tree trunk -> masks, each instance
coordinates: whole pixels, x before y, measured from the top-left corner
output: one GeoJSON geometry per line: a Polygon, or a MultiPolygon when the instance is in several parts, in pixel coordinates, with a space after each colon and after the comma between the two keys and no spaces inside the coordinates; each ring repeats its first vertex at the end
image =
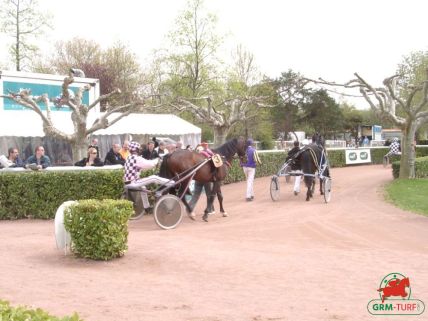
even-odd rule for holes
{"type": "Polygon", "coordinates": [[[223,126],[221,127],[215,127],[213,128],[214,134],[214,147],[217,147],[225,143],[227,135],[230,129],[230,127],[223,126]]]}
{"type": "Polygon", "coordinates": [[[84,139],[75,140],[77,141],[71,143],[72,150],[73,156],[73,162],[76,162],[86,157],[87,157],[87,153],[88,145],[86,138],[82,138],[84,139]]]}
{"type": "Polygon", "coordinates": [[[416,123],[410,119],[403,130],[403,134],[401,148],[401,154],[400,169],[399,178],[404,179],[411,178],[415,178],[415,150],[413,146],[414,139],[416,131],[416,123]]]}

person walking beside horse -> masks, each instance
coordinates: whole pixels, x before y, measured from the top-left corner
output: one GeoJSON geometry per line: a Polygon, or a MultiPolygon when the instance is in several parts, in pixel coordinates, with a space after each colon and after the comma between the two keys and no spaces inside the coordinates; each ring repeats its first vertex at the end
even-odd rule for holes
{"type": "Polygon", "coordinates": [[[246,179],[247,184],[246,191],[246,201],[252,201],[254,198],[254,189],[253,184],[256,170],[256,166],[262,164],[256,150],[253,146],[253,140],[248,138],[247,142],[246,157],[246,162],[241,162],[246,179]]]}

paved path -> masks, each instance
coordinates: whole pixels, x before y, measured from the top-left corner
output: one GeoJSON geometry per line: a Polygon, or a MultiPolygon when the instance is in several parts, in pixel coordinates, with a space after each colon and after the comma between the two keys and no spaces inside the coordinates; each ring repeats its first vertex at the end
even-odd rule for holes
{"type": "MultiPolygon", "coordinates": [[[[325,204],[318,192],[312,201],[306,203],[304,195],[294,196],[283,180],[280,202],[272,202],[269,193],[269,178],[256,179],[255,202],[244,202],[245,183],[224,186],[225,206],[231,217],[210,216],[210,223],[201,222],[201,212],[205,199],[198,204],[198,220],[194,222],[186,217],[176,230],[166,231],[158,229],[151,216],[130,223],[129,250],[123,258],[107,262],[94,262],[63,255],[55,246],[53,221],[0,221],[0,297],[13,303],[40,307],[58,316],[68,315],[75,311],[87,321],[152,320],[226,321],[241,320],[256,321],[279,320],[375,320],[365,309],[369,300],[378,298],[377,289],[383,277],[392,272],[401,272],[410,278],[412,297],[428,302],[428,218],[400,210],[383,201],[381,186],[392,179],[391,170],[376,165],[333,169],[333,195],[331,203],[325,204]]],[[[428,320],[428,311],[413,320],[428,320]]]]}

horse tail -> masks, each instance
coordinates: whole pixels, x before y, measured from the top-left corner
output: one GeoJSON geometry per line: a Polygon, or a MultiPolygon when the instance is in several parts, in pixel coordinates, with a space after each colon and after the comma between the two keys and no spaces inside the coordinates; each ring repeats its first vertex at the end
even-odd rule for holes
{"type": "MultiPolygon", "coordinates": [[[[315,171],[313,164],[312,156],[311,155],[309,150],[304,150],[301,155],[301,168],[303,173],[308,174],[313,174],[315,171]]],[[[304,181],[307,188],[311,188],[313,180],[313,177],[308,175],[304,175],[304,181]]]]}
{"type": "Polygon", "coordinates": [[[170,171],[168,166],[167,165],[170,154],[168,154],[164,156],[159,170],[159,176],[165,178],[172,178],[173,176],[172,172],[170,171]]]}

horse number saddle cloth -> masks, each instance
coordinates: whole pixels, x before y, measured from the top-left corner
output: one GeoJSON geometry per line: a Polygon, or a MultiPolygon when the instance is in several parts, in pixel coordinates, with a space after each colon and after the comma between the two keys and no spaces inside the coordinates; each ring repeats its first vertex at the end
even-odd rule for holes
{"type": "Polygon", "coordinates": [[[215,167],[217,168],[222,166],[223,164],[222,158],[221,155],[217,154],[214,154],[212,157],[212,161],[215,167]]]}

